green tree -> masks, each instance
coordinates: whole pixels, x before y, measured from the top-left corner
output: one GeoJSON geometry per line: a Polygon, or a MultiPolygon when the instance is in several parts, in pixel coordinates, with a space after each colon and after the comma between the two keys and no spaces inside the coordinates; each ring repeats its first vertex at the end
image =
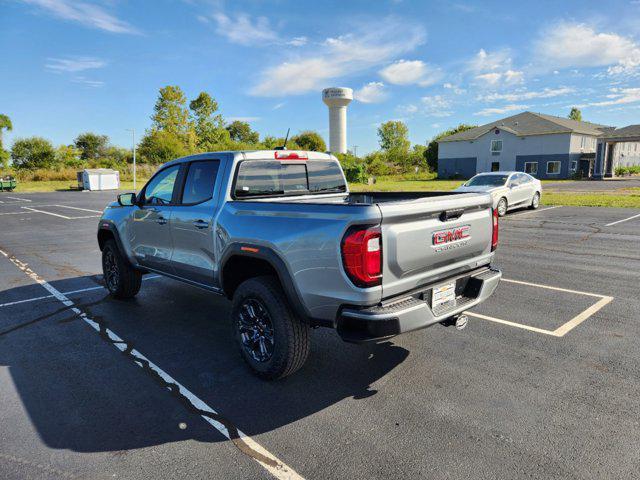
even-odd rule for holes
{"type": "Polygon", "coordinates": [[[379,143],[382,149],[388,151],[395,150],[399,153],[408,151],[410,146],[410,142],[408,138],[408,128],[402,121],[389,121],[380,125],[377,132],[379,139],[379,143]]]}
{"type": "Polygon", "coordinates": [[[223,116],[215,113],[218,111],[218,102],[206,92],[201,92],[198,97],[190,102],[189,107],[195,127],[196,143],[198,151],[211,151],[224,149],[229,144],[230,136],[229,132],[224,126],[223,116]]]}
{"type": "Polygon", "coordinates": [[[327,148],[325,142],[319,133],[309,130],[302,132],[295,136],[291,138],[291,141],[298,145],[302,150],[314,151],[323,152],[327,151],[327,148]]]}
{"type": "Polygon", "coordinates": [[[179,87],[170,85],[160,89],[158,98],[154,107],[154,113],[151,117],[153,124],[153,129],[168,132],[179,136],[186,133],[189,129],[190,125],[189,118],[189,111],[186,106],[187,99],[185,95],[179,87]]]}
{"type": "Polygon", "coordinates": [[[30,137],[16,140],[13,144],[11,150],[11,158],[14,167],[20,169],[50,168],[54,166],[55,162],[55,151],[51,143],[47,140],[41,137],[30,137]]]}
{"type": "Polygon", "coordinates": [[[582,116],[581,111],[580,109],[576,107],[572,107],[570,113],[569,112],[568,118],[576,121],[582,121],[582,116]]]}
{"type": "Polygon", "coordinates": [[[81,152],[78,148],[73,145],[59,145],[55,150],[55,163],[59,165],[63,165],[69,167],[78,168],[82,166],[84,162],[81,158],[81,152]]]}
{"type": "Polygon", "coordinates": [[[253,131],[249,123],[238,120],[236,120],[225,126],[230,135],[231,140],[248,144],[257,144],[259,141],[259,136],[258,132],[253,131]]]}
{"type": "MultiPolygon", "coordinates": [[[[151,131],[161,131],[174,136],[183,144],[183,150],[188,153],[195,149],[197,141],[193,123],[190,118],[190,112],[186,105],[187,99],[185,95],[179,87],[170,85],[160,89],[157,101],[154,106],[154,112],[150,119],[153,121],[151,131]]],[[[166,140],[166,134],[162,138],[166,140]]]]}
{"type": "Polygon", "coordinates": [[[4,114],[0,114],[0,163],[4,169],[7,167],[10,155],[8,151],[4,150],[3,143],[3,130],[10,131],[13,129],[12,123],[9,117],[4,114]]]}
{"type": "Polygon", "coordinates": [[[475,125],[463,124],[459,124],[458,126],[439,133],[428,143],[427,147],[424,151],[424,155],[427,165],[432,172],[436,172],[438,167],[438,140],[447,136],[466,131],[476,127],[475,125]]]}
{"type": "Polygon", "coordinates": [[[86,132],[77,136],[74,142],[75,147],[80,151],[80,158],[83,160],[97,160],[102,157],[104,157],[109,144],[109,140],[108,136],[90,132],[86,132]]]}
{"type": "Polygon", "coordinates": [[[138,149],[142,161],[147,163],[156,164],[163,163],[188,154],[184,144],[179,137],[172,133],[160,130],[152,130],[145,134],[140,143],[138,149]]]}

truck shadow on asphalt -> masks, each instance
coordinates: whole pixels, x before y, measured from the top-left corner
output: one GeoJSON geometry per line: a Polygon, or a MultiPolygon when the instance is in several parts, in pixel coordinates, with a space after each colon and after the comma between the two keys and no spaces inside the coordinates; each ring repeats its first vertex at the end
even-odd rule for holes
{"type": "MultiPolygon", "coordinates": [[[[388,374],[407,358],[409,351],[388,341],[377,344],[358,345],[346,344],[330,329],[312,330],[312,350],[306,365],[293,376],[274,382],[263,381],[252,375],[244,364],[232,338],[228,317],[230,302],[221,297],[165,279],[144,282],[139,296],[129,301],[118,301],[108,296],[104,290],[96,290],[73,299],[76,306],[125,340],[129,350],[135,348],[219,413],[222,419],[249,435],[268,432],[309,417],[348,398],[364,401],[377,393],[374,383],[388,374]]],[[[136,364],[133,359],[117,349],[59,301],[50,299],[23,305],[10,311],[0,309],[0,324],[0,365],[8,366],[15,389],[36,431],[48,447],[85,452],[122,451],[189,439],[210,442],[227,440],[201,419],[196,411],[185,408],[185,402],[153,372],[136,364]]],[[[11,298],[27,298],[17,290],[24,289],[33,295],[33,286],[11,288],[11,298]]],[[[72,278],[73,284],[95,285],[95,278],[72,278]]],[[[65,292],[64,280],[50,284],[65,292]]]]}

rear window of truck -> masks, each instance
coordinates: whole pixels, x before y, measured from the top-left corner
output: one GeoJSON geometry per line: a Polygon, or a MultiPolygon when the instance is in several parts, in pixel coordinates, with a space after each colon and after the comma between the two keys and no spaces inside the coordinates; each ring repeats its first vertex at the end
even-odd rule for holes
{"type": "Polygon", "coordinates": [[[238,198],[292,195],[301,195],[317,193],[334,193],[347,191],[344,178],[337,162],[329,160],[293,161],[263,160],[246,160],[239,163],[234,189],[234,195],[238,198]]]}

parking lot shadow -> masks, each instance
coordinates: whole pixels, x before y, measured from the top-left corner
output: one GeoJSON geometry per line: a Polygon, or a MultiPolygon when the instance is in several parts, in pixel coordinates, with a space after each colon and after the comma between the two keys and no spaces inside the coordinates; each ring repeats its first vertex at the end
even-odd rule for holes
{"type": "MultiPolygon", "coordinates": [[[[312,350],[307,364],[293,376],[276,382],[262,381],[253,376],[243,362],[232,339],[228,317],[229,301],[164,278],[143,283],[143,289],[136,299],[129,301],[114,300],[103,290],[94,290],[73,299],[77,306],[125,340],[130,348],[135,348],[219,413],[223,418],[250,436],[271,431],[313,415],[347,398],[363,401],[376,393],[374,384],[406,359],[409,352],[390,341],[377,344],[359,345],[344,344],[332,330],[319,329],[312,332],[312,350]]],[[[61,303],[47,300],[9,312],[0,310],[0,318],[12,317],[0,327],[0,365],[8,366],[16,391],[38,434],[49,447],[77,451],[122,451],[192,438],[207,442],[223,441],[224,437],[211,429],[173,390],[173,395],[154,372],[136,364],[132,358],[116,349],[61,303]]],[[[77,284],[95,285],[95,278],[84,277],[65,280],[77,284]]],[[[21,293],[13,291],[11,297],[20,299],[21,293]]],[[[60,291],[64,287],[52,282],[60,291]]]]}

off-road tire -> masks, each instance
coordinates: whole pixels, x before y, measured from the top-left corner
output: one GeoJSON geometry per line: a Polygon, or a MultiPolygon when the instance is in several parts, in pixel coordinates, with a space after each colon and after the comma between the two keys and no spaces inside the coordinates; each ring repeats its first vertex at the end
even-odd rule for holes
{"type": "Polygon", "coordinates": [[[142,273],[132,267],[128,260],[122,255],[114,239],[110,239],[105,242],[102,252],[102,256],[103,276],[106,287],[112,296],[119,299],[126,299],[133,298],[139,291],[141,287],[142,273]],[[111,262],[115,263],[114,269],[111,262]]]}
{"type": "Polygon", "coordinates": [[[268,380],[276,380],[292,374],[303,366],[308,356],[310,349],[310,327],[294,314],[276,277],[272,276],[261,276],[247,280],[240,285],[234,293],[231,314],[232,331],[242,357],[256,376],[268,380]],[[243,306],[247,300],[256,300],[266,308],[273,330],[273,351],[269,359],[261,362],[253,358],[243,344],[240,329],[240,314],[243,306]]]}

